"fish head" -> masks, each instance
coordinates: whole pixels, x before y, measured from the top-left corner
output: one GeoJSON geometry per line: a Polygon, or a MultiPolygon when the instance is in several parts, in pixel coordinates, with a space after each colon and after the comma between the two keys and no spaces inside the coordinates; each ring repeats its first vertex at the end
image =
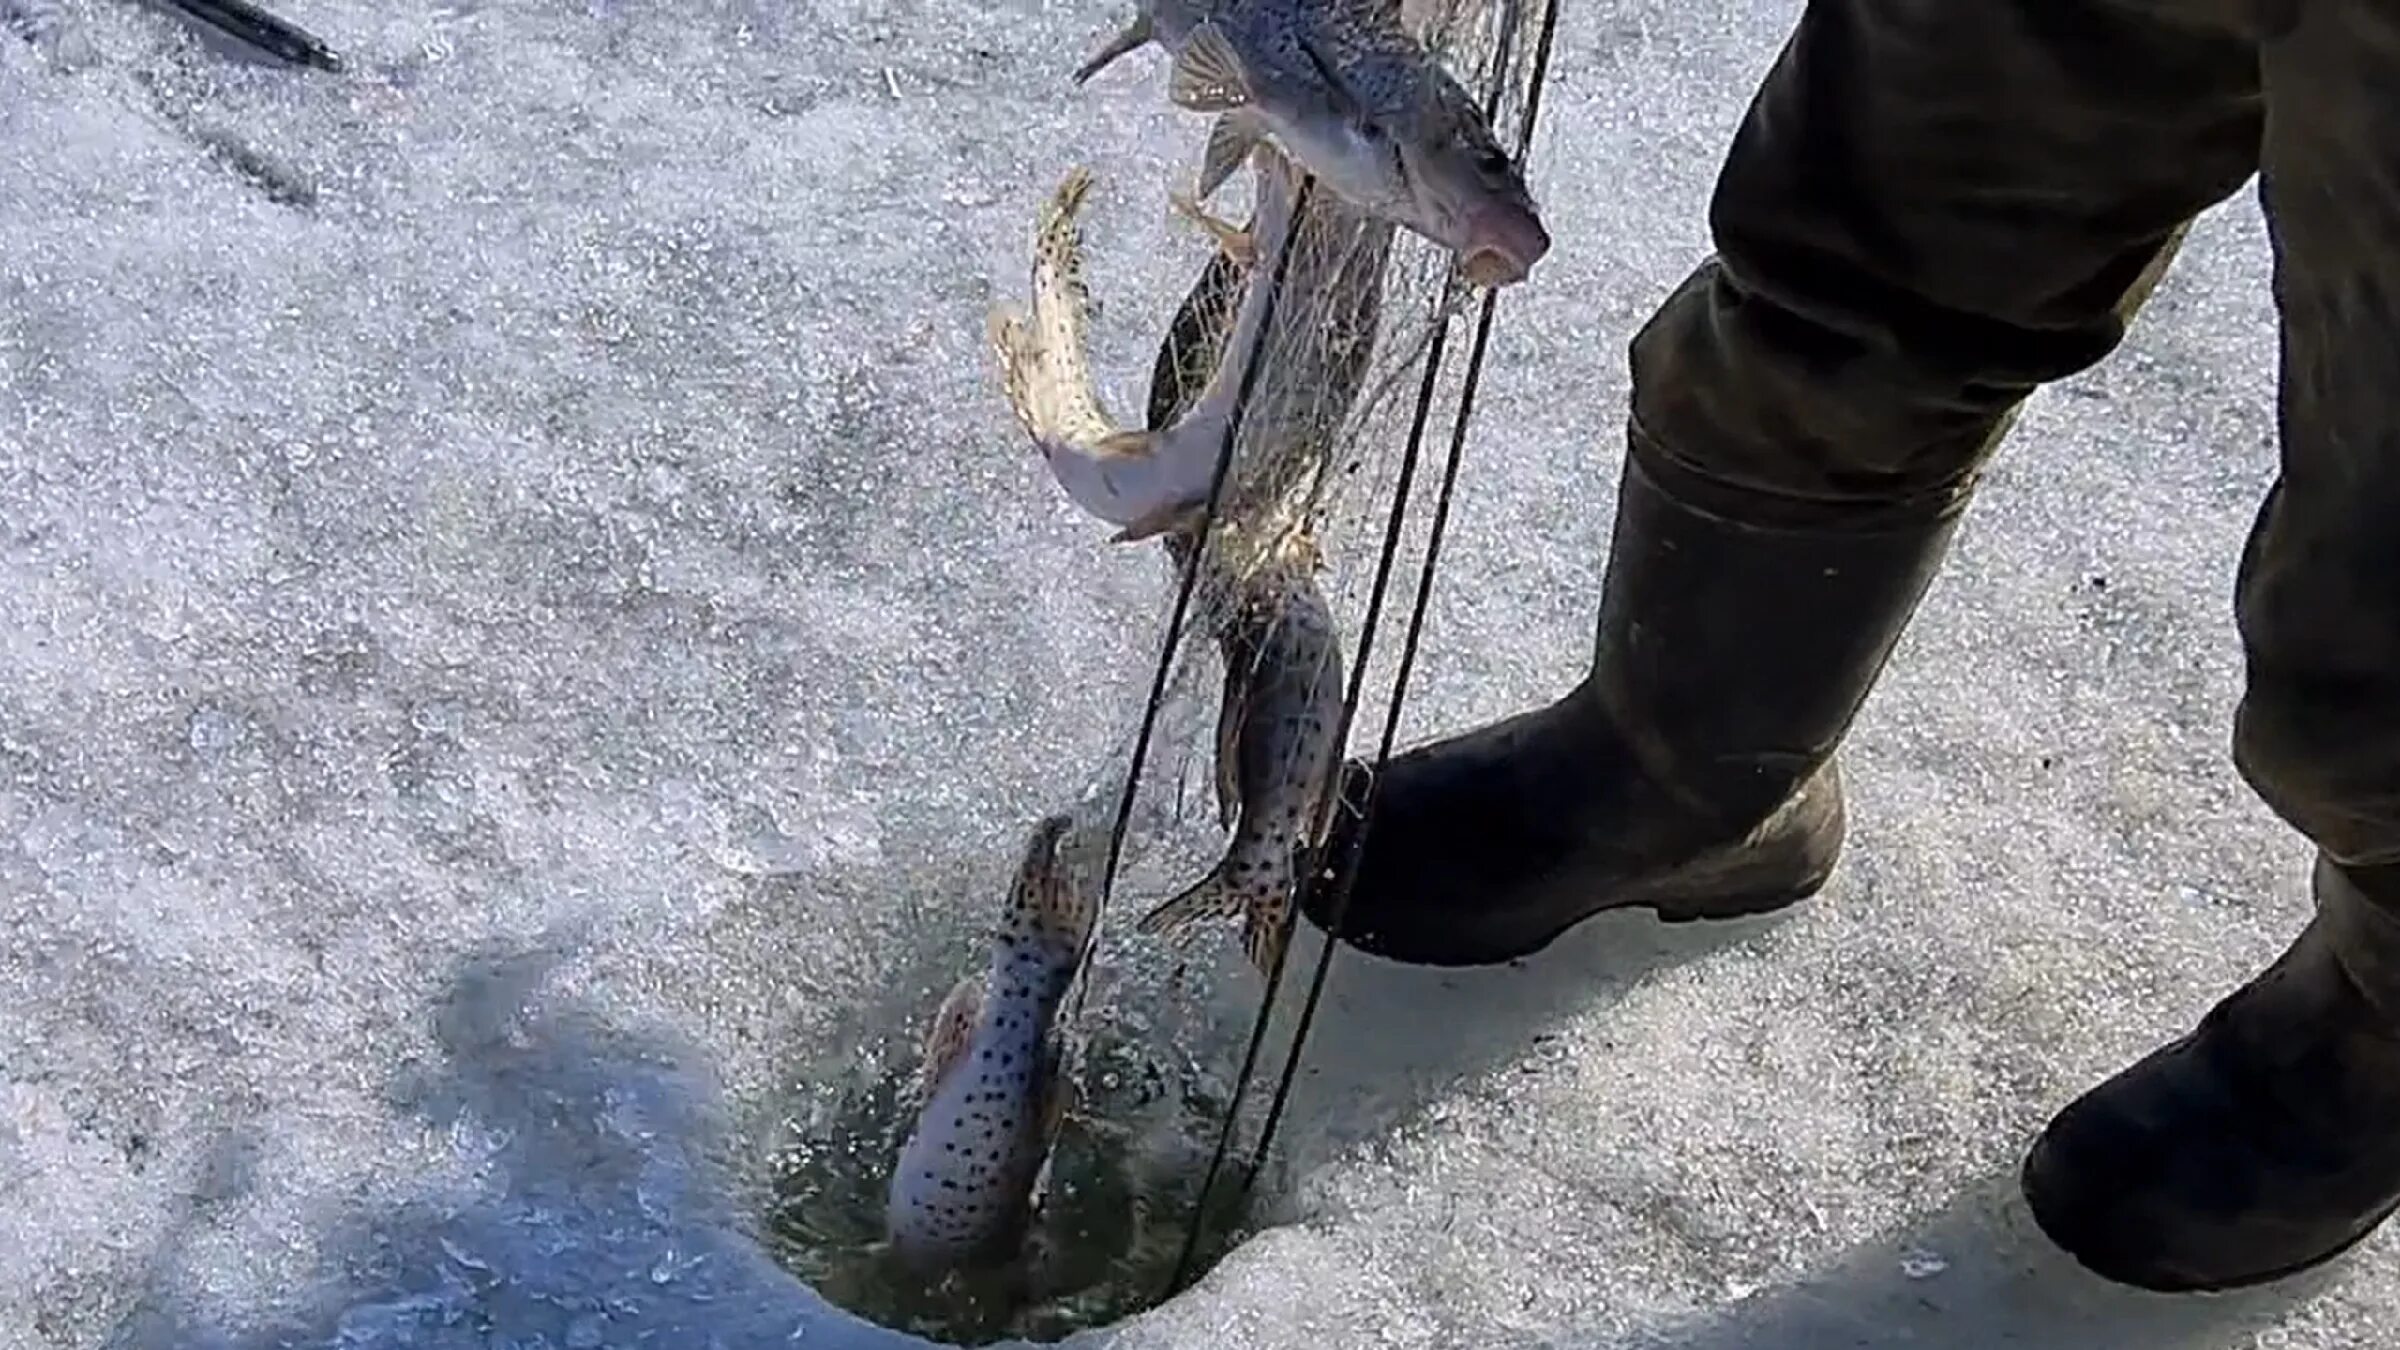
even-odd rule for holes
{"type": "Polygon", "coordinates": [[[1036,976],[1045,1002],[1061,994],[1081,964],[1097,915],[1096,898],[1063,851],[1073,820],[1063,813],[1040,818],[1028,833],[995,938],[1005,963],[1013,970],[1025,970],[1036,976]]]}
{"type": "Polygon", "coordinates": [[[1472,284],[1497,287],[1521,282],[1549,250],[1552,242],[1517,162],[1498,145],[1482,112],[1463,88],[1437,71],[1435,77],[1417,84],[1395,114],[1383,119],[1413,210],[1406,223],[1460,255],[1463,275],[1472,284]]]}
{"type": "Polygon", "coordinates": [[[1340,196],[1450,249],[1462,260],[1463,273],[1472,284],[1502,286],[1523,280],[1552,244],[1517,162],[1497,144],[1482,111],[1463,87],[1425,56],[1403,53],[1353,61],[1313,97],[1286,108],[1277,131],[1293,141],[1296,156],[1340,196]]]}

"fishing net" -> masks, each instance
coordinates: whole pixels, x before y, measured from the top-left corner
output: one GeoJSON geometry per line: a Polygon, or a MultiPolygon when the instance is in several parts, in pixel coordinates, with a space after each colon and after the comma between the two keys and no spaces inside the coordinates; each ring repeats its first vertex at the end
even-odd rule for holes
{"type": "MultiPolygon", "coordinates": [[[[1144,728],[1126,730],[1080,796],[1078,824],[1105,829],[1132,780],[1132,809],[1110,890],[1145,899],[1179,890],[1192,861],[1206,865],[1225,843],[1204,784],[1215,749],[1210,727],[1226,668],[1215,639],[1262,593],[1289,577],[1302,555],[1313,555],[1313,582],[1340,618],[1346,648],[1356,646],[1377,572],[1393,568],[1389,585],[1412,584],[1423,563],[1423,532],[1398,540],[1400,568],[1381,559],[1411,452],[1454,428],[1460,371],[1428,369],[1436,338],[1479,294],[1453,282],[1454,256],[1414,233],[1373,218],[1312,183],[1298,212],[1287,258],[1260,256],[1246,267],[1220,252],[1206,260],[1159,342],[1144,404],[1144,424],[1157,430],[1188,409],[1213,371],[1246,286],[1269,284],[1280,261],[1286,274],[1237,422],[1197,569],[1186,536],[1168,535],[1159,549],[1175,600],[1161,633],[1164,675],[1144,728]]],[[[1533,35],[1544,14],[1530,0],[1403,0],[1402,17],[1490,112],[1495,134],[1509,146],[1532,93],[1533,35]]],[[[1412,495],[1422,499],[1436,485],[1420,478],[1412,495]]],[[[1107,924],[1119,928],[1132,917],[1112,910],[1107,924]]]]}
{"type": "MultiPolygon", "coordinates": [[[[1061,1016],[1078,1100],[1056,1144],[1031,1273],[990,1291],[957,1277],[930,1291],[851,1259],[869,1237],[891,1160],[915,1107],[906,1097],[846,1104],[844,1120],[889,1123],[794,1211],[859,1220],[862,1228],[810,1235],[799,1268],[822,1292],[876,1320],[952,1343],[1058,1336],[1157,1304],[1273,1214],[1253,1205],[1300,1156],[1277,1126],[1330,952],[1311,946],[1291,916],[1283,959],[1263,973],[1246,958],[1236,920],[1209,921],[1169,942],[1139,931],[1140,917],[1214,869],[1233,839],[1219,800],[1221,693],[1300,607],[1320,607],[1337,635],[1323,671],[1339,711],[1333,769],[1364,726],[1388,741],[1470,404],[1481,331],[1466,362],[1443,360],[1460,312],[1479,304],[1487,327],[1492,296],[1459,285],[1450,251],[1363,213],[1311,181],[1302,185],[1288,245],[1237,262],[1194,227],[1195,279],[1166,320],[1142,399],[1102,398],[1155,431],[1183,416],[1213,376],[1241,382],[1203,526],[1140,545],[1103,544],[1166,574],[1157,653],[1136,721],[1122,729],[1072,802],[1028,804],[1025,822],[1062,808],[1073,821],[1060,855],[1102,907],[1090,952],[1061,1016]],[[1245,296],[1263,286],[1273,298],[1262,344],[1240,371],[1224,358],[1228,329],[1245,296]],[[1420,465],[1427,447],[1450,463],[1439,473],[1420,465]]],[[[1485,108],[1499,143],[1523,156],[1556,10],[1535,0],[1401,0],[1401,17],[1485,108]]],[[[1238,173],[1209,209],[1243,225],[1254,186],[1238,173]]],[[[1320,823],[1337,810],[1329,774],[1309,809],[1320,823]]],[[[1197,157],[1157,197],[1192,185],[1197,157]]],[[[1073,166],[1060,164],[1040,195],[1066,182],[1073,166]]]]}
{"type": "MultiPolygon", "coordinates": [[[[1160,550],[1171,580],[1159,665],[1142,721],[1090,783],[1076,813],[1087,864],[1109,902],[1086,978],[1114,981],[1114,995],[1071,1004],[1079,1035],[1168,1058],[1208,1111],[1203,1175],[1177,1195],[1176,1258],[1159,1294],[1180,1286],[1202,1258],[1238,1238],[1244,1201],[1276,1160],[1268,1154],[1329,953],[1318,953],[1315,980],[1298,979],[1300,943],[1262,981],[1245,960],[1231,920],[1167,945],[1134,935],[1135,918],[1207,873],[1230,842],[1212,782],[1226,748],[1217,739],[1218,696],[1238,662],[1257,659],[1257,632],[1305,586],[1332,611],[1340,638],[1331,660],[1345,727],[1383,727],[1403,687],[1415,640],[1374,636],[1421,607],[1471,402],[1483,331],[1468,362],[1441,360],[1455,318],[1480,302],[1488,332],[1491,296],[1458,284],[1450,251],[1358,210],[1312,182],[1303,188],[1288,245],[1242,262],[1217,251],[1177,308],[1152,365],[1143,421],[1157,430],[1188,411],[1209,379],[1248,374],[1200,541],[1169,534],[1160,550]],[[1273,286],[1273,310],[1251,372],[1219,371],[1228,331],[1249,287],[1273,286]],[[1448,446],[1448,472],[1419,472],[1427,443],[1448,446]],[[1308,985],[1306,1001],[1277,996],[1308,985]]],[[[1402,19],[1477,97],[1502,145],[1522,156],[1532,125],[1554,12],[1527,0],[1405,0],[1402,19]]],[[[1317,820],[1341,809],[1338,771],[1320,782],[1317,820]]],[[[1188,1110],[1167,1132],[1197,1124],[1188,1110]]],[[[1312,884],[1336,884],[1318,867],[1312,884]]]]}

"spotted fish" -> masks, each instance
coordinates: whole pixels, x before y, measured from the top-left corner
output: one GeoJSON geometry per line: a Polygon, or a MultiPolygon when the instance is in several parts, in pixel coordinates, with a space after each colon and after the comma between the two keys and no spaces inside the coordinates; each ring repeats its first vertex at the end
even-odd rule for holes
{"type": "Polygon", "coordinates": [[[1045,818],[1032,830],[990,948],[988,969],[958,982],[941,1003],[926,1037],[920,1110],[914,1131],[899,1155],[887,1195],[887,1249],[920,1270],[980,1266],[1004,1262],[1021,1252],[1034,1215],[1044,1171],[1072,1090],[1062,1073],[1063,1035],[1053,1024],[1084,956],[1095,912],[1088,894],[1057,856],[1070,819],[1062,815],[1045,818]]]}
{"type": "MultiPolygon", "coordinates": [[[[1088,513],[1120,528],[1117,541],[1140,540],[1176,528],[1204,507],[1251,352],[1268,339],[1265,308],[1271,288],[1248,285],[1208,382],[1187,411],[1168,426],[1154,430],[1122,428],[1101,405],[1089,360],[1088,293],[1082,277],[1076,216],[1092,179],[1081,167],[1068,174],[1043,212],[1034,247],[1031,315],[1010,304],[994,308],[987,330],[1010,408],[1071,500],[1088,513]]],[[[1174,198],[1178,209],[1200,221],[1232,256],[1271,258],[1282,248],[1295,219],[1300,176],[1289,160],[1263,144],[1253,154],[1258,176],[1257,204],[1248,231],[1208,216],[1187,197],[1174,198]]],[[[1312,295],[1317,278],[1302,274],[1297,255],[1286,276],[1286,294],[1312,295]]],[[[1345,259],[1328,258],[1329,273],[1345,259]]]]}
{"type": "Polygon", "coordinates": [[[1147,913],[1137,924],[1138,931],[1173,936],[1211,919],[1241,917],[1243,950],[1262,974],[1271,974],[1281,959],[1296,887],[1310,850],[1321,845],[1328,817],[1320,810],[1339,756],[1338,736],[1344,696],[1338,631],[1313,577],[1319,562],[1314,541],[1294,530],[1269,560],[1241,585],[1233,615],[1218,636],[1227,671],[1217,730],[1216,787],[1220,824],[1233,829],[1232,839],[1218,863],[1201,881],[1147,913]]]}

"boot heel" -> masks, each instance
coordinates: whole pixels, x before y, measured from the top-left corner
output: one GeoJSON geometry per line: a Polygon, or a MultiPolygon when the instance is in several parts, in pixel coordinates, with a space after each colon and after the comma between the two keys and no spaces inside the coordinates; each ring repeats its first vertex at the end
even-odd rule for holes
{"type": "Polygon", "coordinates": [[[1829,760],[1813,779],[1801,787],[1779,817],[1771,820],[1752,838],[1676,868],[1622,902],[1650,910],[1664,923],[1682,923],[1740,918],[1784,909],[1816,895],[1829,879],[1842,847],[1846,822],[1837,761],[1829,760]]]}
{"type": "Polygon", "coordinates": [[[1646,905],[1661,922],[1672,924],[1729,920],[1779,911],[1812,897],[1822,888],[1824,878],[1778,891],[1751,892],[1698,899],[1653,902],[1646,905]]]}

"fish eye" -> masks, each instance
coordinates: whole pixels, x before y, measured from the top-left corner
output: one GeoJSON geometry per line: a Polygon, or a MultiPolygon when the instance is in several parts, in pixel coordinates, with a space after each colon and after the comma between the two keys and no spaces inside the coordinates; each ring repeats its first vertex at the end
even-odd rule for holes
{"type": "Polygon", "coordinates": [[[1512,158],[1495,147],[1487,147],[1477,152],[1474,159],[1475,167],[1482,173],[1496,178],[1512,173],[1515,166],[1512,158]]]}

